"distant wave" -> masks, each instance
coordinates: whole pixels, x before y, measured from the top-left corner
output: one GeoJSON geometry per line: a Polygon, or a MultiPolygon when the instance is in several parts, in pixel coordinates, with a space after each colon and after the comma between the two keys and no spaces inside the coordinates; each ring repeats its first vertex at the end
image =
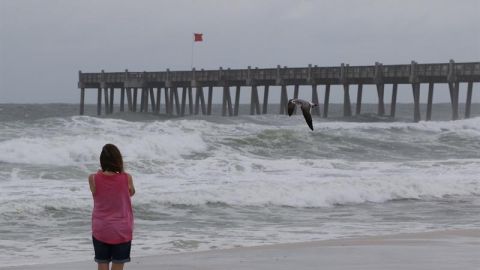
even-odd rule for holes
{"type": "Polygon", "coordinates": [[[394,122],[388,123],[322,122],[315,123],[316,129],[313,133],[306,130],[302,119],[294,119],[278,116],[274,117],[254,118],[243,117],[241,123],[226,119],[224,123],[201,120],[178,120],[135,122],[116,119],[103,119],[84,116],[80,117],[43,119],[33,123],[3,123],[4,128],[0,132],[0,162],[31,164],[46,164],[55,166],[75,165],[81,163],[96,163],[100,147],[106,143],[114,143],[120,145],[127,162],[134,162],[138,160],[151,160],[156,161],[207,156],[214,154],[221,155],[232,151],[240,155],[253,155],[269,158],[297,157],[354,159],[365,158],[375,160],[381,159],[440,158],[459,157],[472,158],[479,157],[480,141],[480,118],[456,121],[407,123],[394,122]]]}

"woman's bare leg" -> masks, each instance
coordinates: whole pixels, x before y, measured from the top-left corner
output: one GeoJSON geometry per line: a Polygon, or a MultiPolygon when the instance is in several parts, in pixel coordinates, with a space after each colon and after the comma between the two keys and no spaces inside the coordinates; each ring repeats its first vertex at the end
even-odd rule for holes
{"type": "Polygon", "coordinates": [[[109,263],[98,263],[98,270],[109,270],[109,263]]]}
{"type": "Polygon", "coordinates": [[[111,270],[123,270],[124,266],[124,263],[112,263],[112,267],[111,270]]]}

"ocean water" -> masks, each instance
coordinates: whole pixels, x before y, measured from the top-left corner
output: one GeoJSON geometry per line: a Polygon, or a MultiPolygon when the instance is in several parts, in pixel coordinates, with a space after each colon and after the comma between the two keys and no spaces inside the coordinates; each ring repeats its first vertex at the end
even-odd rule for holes
{"type": "Polygon", "coordinates": [[[480,105],[472,107],[473,118],[449,122],[450,108],[447,104],[434,105],[434,121],[411,123],[411,106],[398,104],[397,119],[378,117],[371,113],[349,118],[340,117],[340,106],[332,105],[332,119],[314,118],[315,131],[309,131],[301,115],[287,116],[273,114],[256,116],[222,117],[187,116],[182,118],[160,116],[144,113],[116,113],[108,117],[94,117],[95,106],[87,106],[87,116],[77,116],[78,106],[65,104],[26,105],[2,104],[0,108],[0,265],[17,265],[93,259],[90,229],[92,198],[88,187],[87,176],[99,169],[100,148],[106,143],[115,143],[123,153],[127,171],[133,175],[137,193],[133,198],[135,227],[132,256],[137,256],[281,243],[445,229],[480,228],[480,105]]]}

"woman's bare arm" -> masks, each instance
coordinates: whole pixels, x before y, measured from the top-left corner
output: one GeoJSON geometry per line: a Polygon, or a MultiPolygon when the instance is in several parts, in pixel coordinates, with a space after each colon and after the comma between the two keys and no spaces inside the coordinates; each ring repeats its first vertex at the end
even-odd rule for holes
{"type": "Polygon", "coordinates": [[[126,174],[128,175],[128,182],[129,192],[130,196],[133,196],[135,193],[135,188],[133,183],[133,179],[131,175],[130,174],[126,174]]]}
{"type": "Polygon", "coordinates": [[[94,194],[96,190],[94,178],[94,176],[95,175],[91,174],[88,179],[89,181],[90,191],[91,189],[92,194],[94,194]]]}

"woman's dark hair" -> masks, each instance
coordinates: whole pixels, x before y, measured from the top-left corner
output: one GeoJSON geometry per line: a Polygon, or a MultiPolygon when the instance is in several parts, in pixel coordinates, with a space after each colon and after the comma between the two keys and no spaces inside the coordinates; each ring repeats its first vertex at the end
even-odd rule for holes
{"type": "Polygon", "coordinates": [[[121,154],[119,150],[115,145],[111,144],[106,144],[102,149],[102,151],[100,155],[100,162],[102,170],[102,171],[106,171],[117,172],[119,173],[124,171],[123,164],[123,159],[121,154]]]}

